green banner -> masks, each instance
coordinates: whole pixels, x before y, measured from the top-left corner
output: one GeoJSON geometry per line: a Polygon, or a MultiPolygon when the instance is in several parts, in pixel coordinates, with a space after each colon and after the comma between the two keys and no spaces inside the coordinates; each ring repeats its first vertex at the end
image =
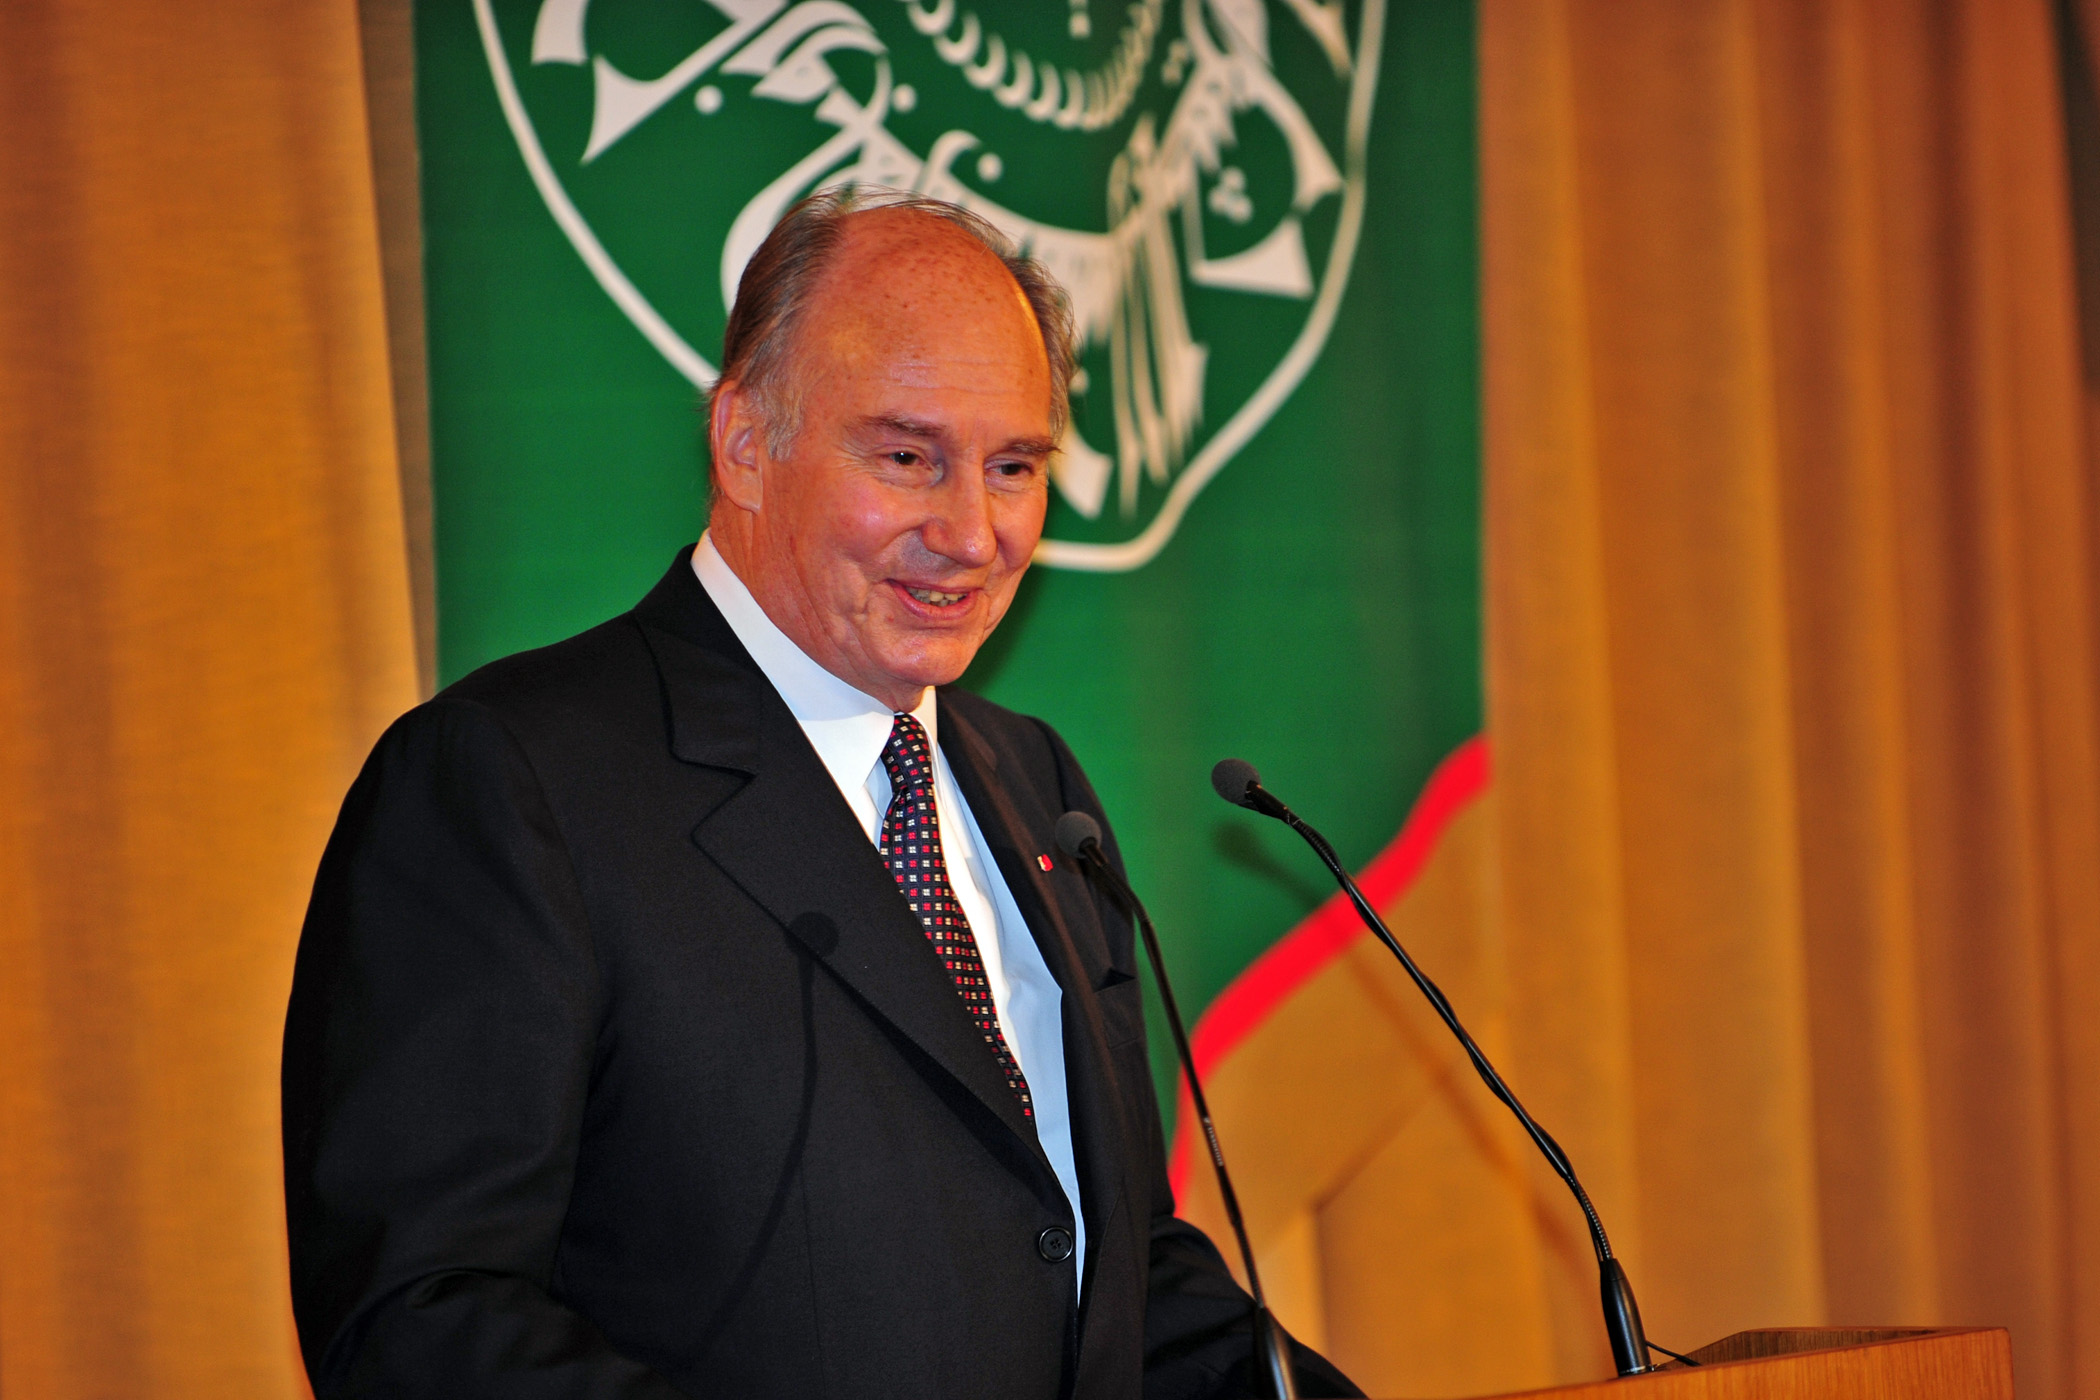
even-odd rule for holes
{"type": "Polygon", "coordinates": [[[806,0],[446,0],[417,6],[417,37],[441,665],[447,680],[501,654],[564,637],[631,605],[705,523],[705,446],[697,392],[710,379],[737,273],[779,213],[810,190],[845,180],[921,190],[977,209],[1049,265],[1071,292],[1085,348],[1042,550],[1012,612],[963,684],[1056,724],[1089,768],[1164,937],[1185,1002],[1198,1009],[1329,892],[1295,836],[1223,807],[1206,781],[1216,758],[1245,756],[1359,866],[1393,837],[1433,765],[1481,727],[1473,7],[1464,0],[806,0]]]}

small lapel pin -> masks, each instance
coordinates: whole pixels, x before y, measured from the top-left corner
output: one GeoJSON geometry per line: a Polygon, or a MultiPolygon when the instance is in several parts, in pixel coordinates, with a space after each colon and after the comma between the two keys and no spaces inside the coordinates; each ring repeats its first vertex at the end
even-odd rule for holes
{"type": "Polygon", "coordinates": [[[1042,871],[1049,872],[1054,869],[1052,858],[1046,853],[1037,855],[1036,861],[1042,871]]]}

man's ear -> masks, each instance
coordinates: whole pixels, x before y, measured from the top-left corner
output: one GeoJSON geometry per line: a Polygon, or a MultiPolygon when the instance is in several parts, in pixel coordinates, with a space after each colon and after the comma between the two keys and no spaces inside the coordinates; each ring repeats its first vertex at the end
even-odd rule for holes
{"type": "Polygon", "coordinates": [[[763,469],[760,426],[749,395],[737,381],[724,381],[715,388],[710,401],[709,445],[715,496],[747,512],[756,513],[761,506],[763,469]]]}

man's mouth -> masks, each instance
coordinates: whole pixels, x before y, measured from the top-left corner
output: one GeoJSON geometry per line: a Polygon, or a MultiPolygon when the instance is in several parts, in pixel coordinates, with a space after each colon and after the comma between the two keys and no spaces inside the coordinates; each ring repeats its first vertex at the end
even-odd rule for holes
{"type": "Polygon", "coordinates": [[[967,591],[948,591],[904,585],[905,591],[922,604],[938,607],[948,607],[961,603],[968,595],[967,591]]]}

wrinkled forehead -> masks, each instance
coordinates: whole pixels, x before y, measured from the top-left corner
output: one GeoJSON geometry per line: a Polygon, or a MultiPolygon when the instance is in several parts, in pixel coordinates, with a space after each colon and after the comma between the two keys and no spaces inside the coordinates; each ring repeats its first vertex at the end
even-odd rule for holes
{"type": "Polygon", "coordinates": [[[931,362],[956,356],[997,363],[1007,372],[1048,385],[1048,362],[1040,331],[1027,298],[1001,260],[961,230],[935,216],[912,210],[871,210],[848,218],[838,251],[812,293],[802,348],[827,359],[931,362]]]}

